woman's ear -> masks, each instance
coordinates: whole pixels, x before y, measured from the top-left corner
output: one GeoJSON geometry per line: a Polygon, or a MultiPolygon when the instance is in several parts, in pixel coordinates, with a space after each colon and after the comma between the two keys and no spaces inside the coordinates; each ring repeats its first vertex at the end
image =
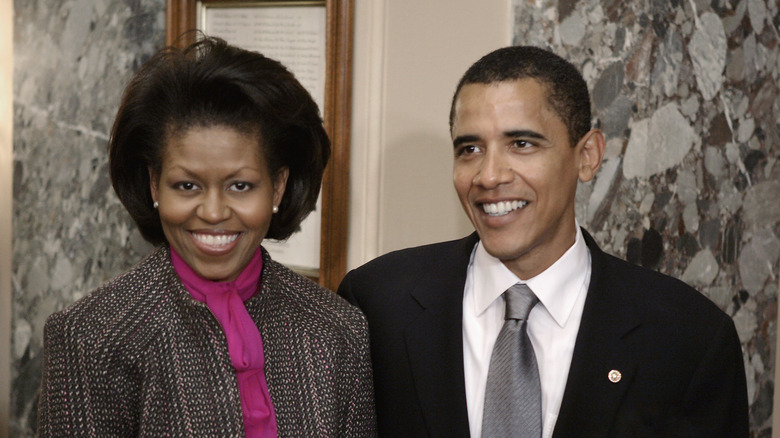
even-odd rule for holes
{"type": "Polygon", "coordinates": [[[159,176],[153,169],[152,169],[150,165],[148,168],[149,178],[149,183],[151,195],[154,202],[158,201],[159,176]]]}
{"type": "Polygon", "coordinates": [[[597,129],[592,129],[580,140],[579,175],[579,180],[583,182],[588,182],[594,177],[600,166],[603,158],[606,144],[604,137],[601,131],[597,129]]]}
{"type": "Polygon", "coordinates": [[[282,200],[284,193],[286,189],[286,185],[289,175],[289,168],[285,166],[280,169],[279,170],[274,177],[273,183],[274,187],[273,204],[275,206],[279,206],[282,200]]]}

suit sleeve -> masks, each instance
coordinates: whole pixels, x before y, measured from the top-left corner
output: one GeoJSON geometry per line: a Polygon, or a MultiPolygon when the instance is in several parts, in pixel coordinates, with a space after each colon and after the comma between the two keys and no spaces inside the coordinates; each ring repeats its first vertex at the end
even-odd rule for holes
{"type": "Polygon", "coordinates": [[[739,339],[732,319],[724,315],[719,326],[693,376],[685,394],[683,414],[691,425],[695,436],[720,437],[749,437],[749,420],[745,370],[739,339]]]}
{"type": "Polygon", "coordinates": [[[360,305],[357,301],[352,291],[351,282],[351,272],[346,274],[344,278],[341,282],[336,293],[352,304],[360,308],[360,305]]]}

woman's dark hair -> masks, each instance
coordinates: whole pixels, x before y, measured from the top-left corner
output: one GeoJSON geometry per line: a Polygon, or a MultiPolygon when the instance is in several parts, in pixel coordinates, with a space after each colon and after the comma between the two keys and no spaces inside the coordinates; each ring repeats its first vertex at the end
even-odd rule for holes
{"type": "Polygon", "coordinates": [[[462,87],[469,84],[489,84],[528,78],[537,80],[547,87],[547,102],[567,127],[571,148],[591,129],[591,113],[590,98],[586,83],[577,69],[571,63],[551,52],[534,46],[512,46],[495,50],[481,58],[470,67],[459,81],[452,100],[450,115],[450,130],[453,126],[456,100],[462,87]]]}
{"type": "Polygon", "coordinates": [[[330,142],[324,129],[318,108],[308,92],[281,63],[257,53],[235,47],[218,38],[206,37],[182,50],[170,47],[161,50],[140,67],[125,90],[112,130],[109,142],[109,165],[112,184],[119,198],[136,223],[143,237],[155,245],[166,241],[158,212],[153,207],[148,168],[159,174],[165,146],[169,138],[194,127],[224,126],[248,134],[259,135],[259,148],[266,158],[272,178],[285,166],[290,170],[286,188],[278,213],[274,214],[266,238],[285,239],[298,229],[301,222],[315,207],[325,166],[330,155],[330,142]]]}

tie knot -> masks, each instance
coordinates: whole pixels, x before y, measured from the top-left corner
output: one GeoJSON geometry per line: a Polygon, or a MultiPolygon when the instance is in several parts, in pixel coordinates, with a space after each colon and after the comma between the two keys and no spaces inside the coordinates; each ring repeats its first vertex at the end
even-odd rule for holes
{"type": "Polygon", "coordinates": [[[506,304],[505,311],[505,320],[516,320],[525,321],[533,308],[539,301],[531,289],[527,285],[518,283],[509,288],[504,294],[506,304]]]}

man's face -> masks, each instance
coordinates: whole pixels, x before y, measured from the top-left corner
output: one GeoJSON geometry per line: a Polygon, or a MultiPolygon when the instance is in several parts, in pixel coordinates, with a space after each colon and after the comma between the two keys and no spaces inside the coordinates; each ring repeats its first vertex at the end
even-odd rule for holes
{"type": "Polygon", "coordinates": [[[469,84],[462,87],[456,100],[452,131],[455,158],[453,173],[454,185],[463,207],[478,233],[487,252],[500,260],[521,279],[528,279],[540,273],[556,261],[575,241],[575,225],[574,202],[578,178],[589,180],[593,172],[582,174],[583,140],[575,147],[571,147],[566,126],[548,104],[546,87],[533,78],[487,84],[469,84]]]}

